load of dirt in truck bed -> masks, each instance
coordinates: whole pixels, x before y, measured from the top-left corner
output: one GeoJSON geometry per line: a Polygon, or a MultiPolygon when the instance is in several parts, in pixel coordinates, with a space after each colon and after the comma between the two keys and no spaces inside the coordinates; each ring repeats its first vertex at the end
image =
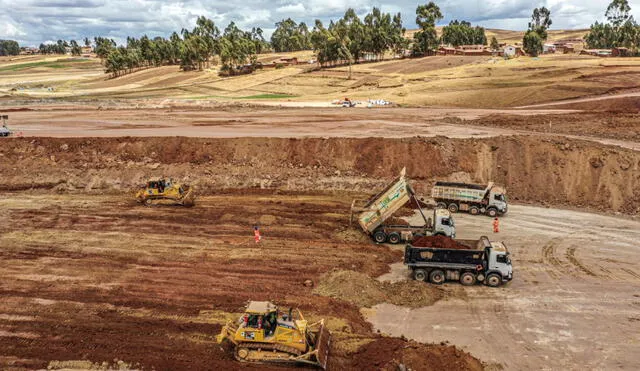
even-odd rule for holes
{"type": "Polygon", "coordinates": [[[389,303],[400,306],[419,307],[428,306],[433,304],[445,296],[444,291],[438,287],[411,280],[393,283],[387,282],[381,282],[363,273],[347,270],[332,270],[321,277],[318,286],[314,289],[314,293],[350,302],[361,307],[370,307],[382,303],[389,303]]]}
{"type": "Polygon", "coordinates": [[[406,370],[468,370],[479,371],[484,369],[481,362],[469,354],[452,346],[444,344],[428,345],[399,338],[382,337],[361,347],[351,359],[351,364],[345,368],[360,369],[372,369],[389,371],[406,370]]]}
{"type": "Polygon", "coordinates": [[[407,220],[395,216],[390,218],[384,223],[388,225],[401,226],[409,226],[410,224],[407,220]]]}
{"type": "Polygon", "coordinates": [[[444,236],[438,235],[436,236],[425,236],[417,238],[412,241],[411,245],[415,247],[428,247],[446,249],[467,250],[471,247],[458,242],[451,238],[444,236]]]}

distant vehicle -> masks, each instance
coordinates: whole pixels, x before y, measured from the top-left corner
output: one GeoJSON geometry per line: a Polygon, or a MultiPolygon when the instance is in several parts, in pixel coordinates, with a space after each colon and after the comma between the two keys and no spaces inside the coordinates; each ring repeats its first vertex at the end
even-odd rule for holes
{"type": "Polygon", "coordinates": [[[457,281],[464,285],[473,285],[477,282],[482,282],[491,287],[497,287],[513,279],[513,270],[507,247],[504,243],[491,241],[485,236],[477,240],[454,240],[444,237],[424,237],[414,242],[420,246],[406,245],[405,250],[404,264],[412,270],[414,280],[427,281],[436,284],[441,284],[448,280],[457,281]]]}
{"type": "Polygon", "coordinates": [[[508,210],[508,206],[506,194],[506,189],[491,182],[486,185],[481,185],[464,183],[444,182],[437,182],[432,190],[432,197],[437,204],[437,208],[448,209],[451,213],[455,213],[459,211],[466,211],[473,215],[484,214],[493,217],[506,214],[508,210]]]}
{"type": "Polygon", "coordinates": [[[0,115],[0,117],[2,120],[2,127],[0,127],[0,137],[7,137],[12,135],[14,133],[7,127],[6,120],[8,120],[8,115],[0,115]]]}
{"type": "Polygon", "coordinates": [[[342,100],[342,107],[355,107],[357,103],[352,101],[348,98],[345,98],[343,102],[342,100]]]}
{"type": "Polygon", "coordinates": [[[358,223],[366,234],[372,237],[376,243],[383,243],[388,242],[394,244],[402,242],[412,241],[415,237],[435,235],[441,235],[449,237],[455,237],[455,223],[448,210],[433,210],[433,219],[427,219],[420,205],[421,201],[417,199],[413,190],[407,182],[405,168],[403,168],[399,177],[390,182],[381,192],[374,196],[361,207],[355,205],[359,200],[353,200],[351,208],[351,223],[355,216],[358,223]],[[393,224],[389,222],[393,214],[409,202],[413,202],[421,214],[424,224],[418,226],[393,224]]]}

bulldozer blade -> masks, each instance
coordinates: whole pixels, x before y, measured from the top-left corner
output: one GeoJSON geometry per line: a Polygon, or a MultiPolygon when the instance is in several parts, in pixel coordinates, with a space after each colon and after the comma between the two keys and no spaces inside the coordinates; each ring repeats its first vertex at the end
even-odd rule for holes
{"type": "Polygon", "coordinates": [[[182,199],[182,205],[187,206],[193,206],[194,204],[195,195],[193,191],[193,188],[189,188],[189,189],[182,199]]]}
{"type": "Polygon", "coordinates": [[[316,357],[319,366],[326,370],[331,344],[331,334],[329,330],[325,327],[324,322],[321,322],[316,339],[316,345],[315,349],[316,353],[316,357]]]}

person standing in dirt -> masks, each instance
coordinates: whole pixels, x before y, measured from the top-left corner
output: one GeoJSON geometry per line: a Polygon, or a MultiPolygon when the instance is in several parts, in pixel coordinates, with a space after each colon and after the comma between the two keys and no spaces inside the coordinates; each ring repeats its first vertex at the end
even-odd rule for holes
{"type": "Polygon", "coordinates": [[[259,232],[259,227],[260,226],[256,225],[254,227],[254,237],[255,243],[259,243],[261,239],[260,230],[259,232]]]}
{"type": "Polygon", "coordinates": [[[498,217],[495,217],[492,224],[493,224],[493,232],[495,233],[499,233],[499,221],[498,217]]]}

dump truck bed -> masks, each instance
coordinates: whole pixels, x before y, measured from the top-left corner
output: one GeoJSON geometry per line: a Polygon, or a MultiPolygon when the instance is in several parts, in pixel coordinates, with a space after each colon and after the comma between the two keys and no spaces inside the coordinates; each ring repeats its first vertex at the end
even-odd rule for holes
{"type": "Polygon", "coordinates": [[[408,202],[411,198],[411,196],[405,175],[405,169],[403,169],[400,176],[393,181],[381,192],[371,198],[358,215],[358,222],[364,231],[371,233],[408,202]]]}
{"type": "Polygon", "coordinates": [[[481,202],[494,184],[490,184],[486,186],[472,184],[457,183],[441,182],[437,182],[432,190],[432,198],[435,200],[454,200],[470,202],[481,202]]]}

